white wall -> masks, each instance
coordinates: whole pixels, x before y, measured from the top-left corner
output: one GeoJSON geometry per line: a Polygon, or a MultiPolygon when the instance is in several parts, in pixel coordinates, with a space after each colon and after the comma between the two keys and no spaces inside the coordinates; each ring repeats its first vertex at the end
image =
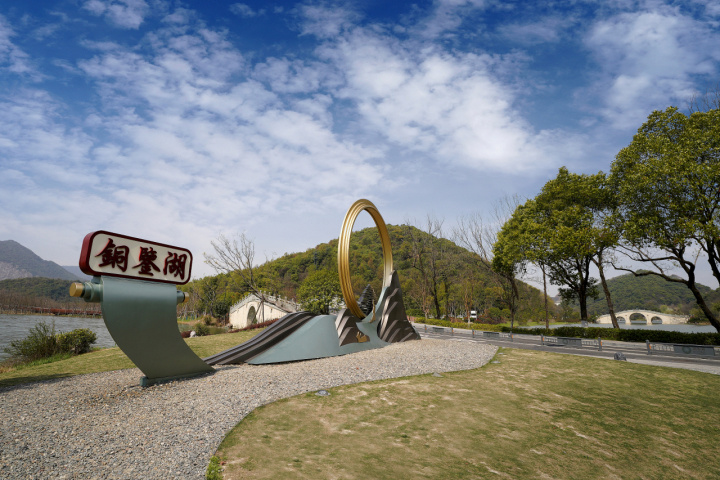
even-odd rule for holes
{"type": "Polygon", "coordinates": [[[256,311],[256,323],[280,318],[288,313],[272,305],[265,303],[263,308],[264,312],[260,312],[260,303],[252,301],[254,302],[249,302],[230,314],[230,322],[233,328],[244,328],[250,325],[252,323],[248,319],[248,314],[252,306],[256,311]]]}

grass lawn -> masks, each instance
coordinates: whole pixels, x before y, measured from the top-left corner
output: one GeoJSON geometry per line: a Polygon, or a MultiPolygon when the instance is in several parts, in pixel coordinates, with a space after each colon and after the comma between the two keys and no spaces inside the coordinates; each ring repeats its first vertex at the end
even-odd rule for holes
{"type": "MultiPolygon", "coordinates": [[[[108,371],[136,367],[130,360],[118,347],[97,350],[89,353],[71,357],[64,360],[32,366],[20,366],[0,374],[0,387],[56,378],[67,377],[75,375],[108,371]]],[[[205,357],[217,353],[246,341],[261,331],[257,329],[235,333],[205,336],[185,339],[187,343],[198,356],[205,357]]]]}
{"type": "Polygon", "coordinates": [[[224,479],[302,478],[307,479],[405,479],[414,478],[454,479],[489,478],[524,479],[691,479],[720,478],[720,376],[691,371],[592,358],[504,348],[496,358],[501,361],[476,370],[444,374],[441,378],[428,375],[334,388],[328,398],[312,393],[282,400],[256,410],[233,429],[220,446],[217,454],[225,464],[224,479]]]}

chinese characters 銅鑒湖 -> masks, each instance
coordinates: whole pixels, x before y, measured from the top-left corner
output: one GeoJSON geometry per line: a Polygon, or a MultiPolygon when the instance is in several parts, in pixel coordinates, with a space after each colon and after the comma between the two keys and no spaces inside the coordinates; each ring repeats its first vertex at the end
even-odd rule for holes
{"type": "Polygon", "coordinates": [[[119,246],[115,245],[111,237],[108,242],[101,252],[95,257],[101,256],[101,262],[98,267],[110,266],[113,268],[117,268],[124,272],[127,270],[129,249],[127,246],[119,246]]]}
{"type": "MultiPolygon", "coordinates": [[[[126,245],[118,245],[113,238],[109,238],[106,244],[100,252],[94,256],[100,258],[99,267],[108,267],[111,269],[117,269],[123,272],[127,272],[131,251],[131,247],[126,245]]],[[[131,267],[133,270],[137,269],[136,274],[151,277],[155,277],[154,272],[162,272],[157,264],[158,256],[162,251],[159,252],[151,246],[140,246],[137,256],[137,264],[131,267]]],[[[178,253],[171,250],[167,250],[162,271],[163,276],[168,277],[168,276],[185,280],[188,254],[184,253],[178,253]]],[[[132,247],[135,252],[136,247],[132,247]]]]}

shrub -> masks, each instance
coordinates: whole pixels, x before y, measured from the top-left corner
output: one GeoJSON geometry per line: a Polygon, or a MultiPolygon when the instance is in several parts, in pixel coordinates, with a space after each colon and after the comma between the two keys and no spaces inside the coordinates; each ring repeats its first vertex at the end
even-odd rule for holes
{"type": "Polygon", "coordinates": [[[89,329],[82,328],[84,329],[77,329],[70,332],[64,333],[57,335],[57,340],[61,351],[76,354],[82,354],[90,351],[90,345],[97,340],[97,335],[89,329]]]}
{"type": "Polygon", "coordinates": [[[264,328],[271,325],[279,320],[280,319],[274,319],[272,320],[268,320],[263,322],[250,325],[241,329],[235,331],[243,331],[261,328],[264,328]]]}
{"type": "Polygon", "coordinates": [[[210,328],[204,324],[199,322],[194,325],[193,329],[197,336],[205,336],[210,334],[210,328]]]}
{"type": "Polygon", "coordinates": [[[51,326],[41,321],[31,328],[28,335],[25,339],[11,341],[9,347],[5,347],[4,351],[14,357],[22,358],[28,361],[52,356],[60,352],[54,324],[51,326]]]}
{"type": "MultiPolygon", "coordinates": [[[[720,345],[720,333],[689,333],[659,330],[602,328],[598,327],[559,327],[554,329],[532,328],[514,329],[513,332],[535,335],[588,338],[600,338],[611,340],[634,342],[644,342],[648,340],[652,342],[704,345],[720,345]]],[[[511,332],[510,328],[503,326],[502,332],[511,332]]]]}
{"type": "Polygon", "coordinates": [[[483,331],[500,331],[501,328],[508,328],[493,324],[471,323],[469,324],[465,322],[451,322],[446,320],[434,319],[427,319],[420,317],[415,319],[415,322],[424,324],[441,326],[451,328],[459,328],[483,331]]]}
{"type": "Polygon", "coordinates": [[[65,353],[80,354],[90,351],[90,345],[96,341],[96,334],[88,329],[78,329],[65,333],[56,333],[54,326],[41,321],[32,328],[25,339],[12,341],[3,351],[26,362],[51,357],[55,355],[65,353]]]}

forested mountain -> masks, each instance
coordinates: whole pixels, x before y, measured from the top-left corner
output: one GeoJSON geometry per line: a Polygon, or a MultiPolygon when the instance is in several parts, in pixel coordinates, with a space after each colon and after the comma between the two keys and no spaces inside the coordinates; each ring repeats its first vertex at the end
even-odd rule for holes
{"type": "Polygon", "coordinates": [[[69,296],[70,280],[52,279],[41,277],[31,277],[25,278],[4,280],[0,281],[0,311],[18,312],[33,308],[55,308],[93,310],[99,309],[99,305],[89,305],[84,300],[69,296]]]}
{"type": "MultiPolygon", "coordinates": [[[[654,275],[637,277],[630,273],[612,278],[607,281],[613,304],[616,312],[634,308],[677,314],[689,314],[691,310],[696,304],[694,296],[685,285],[666,281],[654,275]]],[[[607,302],[600,288],[600,296],[595,300],[588,299],[588,311],[590,316],[596,316],[608,314],[607,302]]],[[[720,291],[713,292],[711,288],[704,285],[698,285],[699,290],[705,295],[710,305],[720,302],[720,291]]]]}
{"type": "Polygon", "coordinates": [[[0,297],[7,295],[20,295],[45,299],[49,299],[62,302],[79,300],[69,296],[69,287],[73,282],[69,280],[54,279],[42,278],[25,278],[4,280],[0,281],[0,297]]]}
{"type": "Polygon", "coordinates": [[[0,241],[0,280],[20,278],[37,277],[53,278],[69,280],[76,280],[77,276],[66,270],[54,262],[44,260],[29,249],[12,240],[0,241]]]}
{"type": "MultiPolygon", "coordinates": [[[[490,273],[480,270],[477,266],[477,258],[471,259],[469,251],[446,239],[438,239],[414,227],[387,225],[392,246],[394,265],[401,281],[406,307],[410,315],[421,316],[425,314],[446,316],[463,316],[467,310],[478,310],[479,316],[492,320],[508,320],[510,313],[502,299],[501,288],[490,273]],[[431,291],[434,287],[437,293],[437,309],[431,291]],[[418,268],[422,261],[424,269],[418,268]]],[[[303,252],[288,254],[257,267],[254,272],[258,286],[269,293],[295,299],[301,281],[317,270],[329,270],[337,272],[337,238],[303,252]]],[[[382,282],[383,260],[381,242],[376,228],[372,227],[355,232],[351,235],[349,259],[352,284],[357,296],[368,283],[378,295],[382,282]]],[[[231,304],[246,294],[247,288],[238,274],[225,274],[192,282],[184,288],[194,292],[197,299],[214,297],[205,290],[215,290],[219,302],[231,304]]],[[[544,302],[540,291],[519,281],[521,298],[517,320],[544,319],[544,302]]],[[[551,317],[556,306],[550,301],[551,317]]]]}

